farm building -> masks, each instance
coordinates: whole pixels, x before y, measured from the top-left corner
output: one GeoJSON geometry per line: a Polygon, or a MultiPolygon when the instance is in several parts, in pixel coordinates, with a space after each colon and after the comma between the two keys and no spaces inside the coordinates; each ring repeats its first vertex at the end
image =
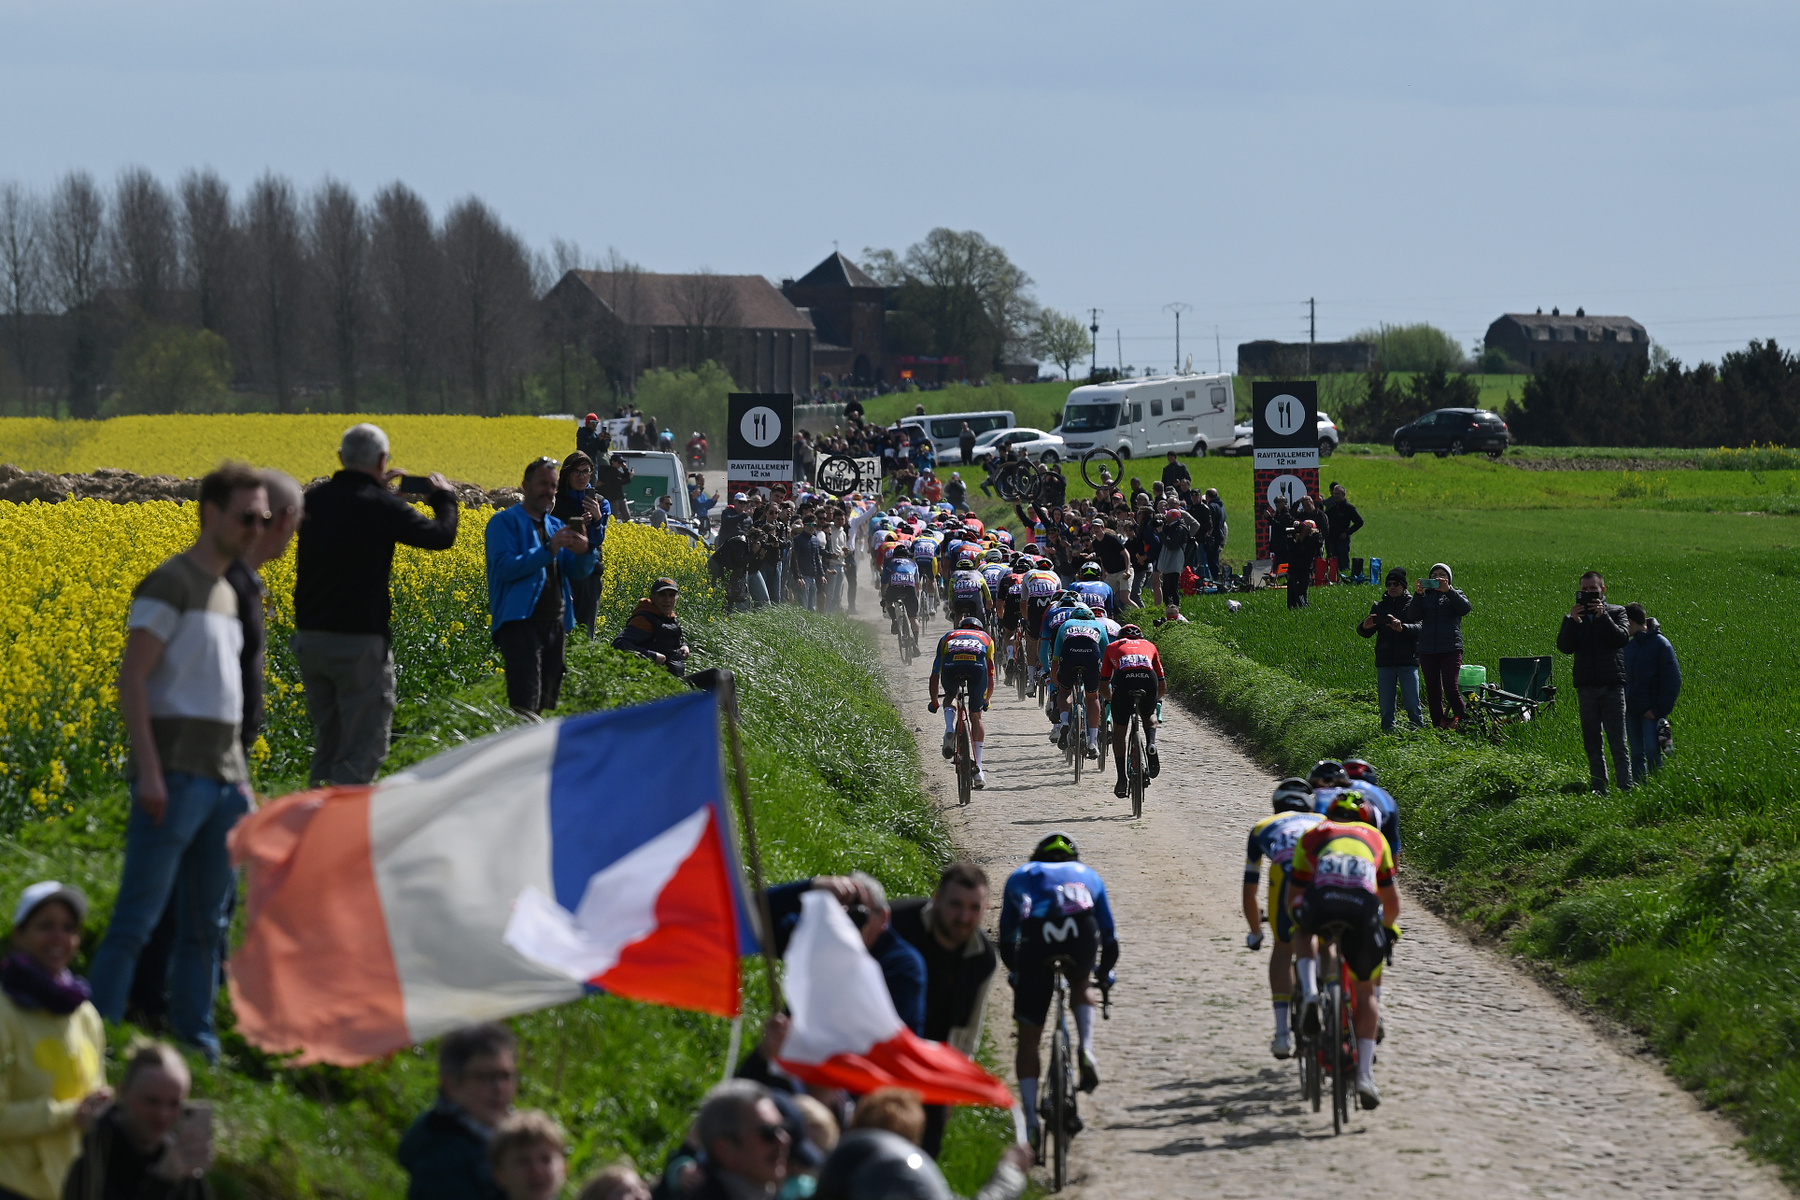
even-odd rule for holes
{"type": "Polygon", "coordinates": [[[1571,317],[1553,308],[1552,313],[1508,313],[1495,320],[1486,331],[1484,345],[1488,350],[1499,349],[1518,364],[1531,371],[1550,360],[1603,361],[1621,365],[1631,358],[1648,359],[1651,343],[1645,327],[1632,318],[1621,316],[1589,316],[1579,307],[1571,317]]]}
{"type": "Polygon", "coordinates": [[[866,386],[888,379],[886,344],[886,290],[839,252],[835,252],[798,280],[783,280],[780,293],[810,318],[817,333],[813,353],[813,369],[827,385],[840,383],[866,386]]]}

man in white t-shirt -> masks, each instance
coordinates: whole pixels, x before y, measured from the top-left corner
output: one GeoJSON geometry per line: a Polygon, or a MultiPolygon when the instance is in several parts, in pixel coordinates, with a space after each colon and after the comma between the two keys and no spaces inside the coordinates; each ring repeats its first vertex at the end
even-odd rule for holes
{"type": "Polygon", "coordinates": [[[202,479],[199,503],[200,534],[193,546],[160,564],[136,587],[128,617],[128,637],[118,677],[119,707],[131,745],[127,768],[133,802],[127,825],[123,872],[111,919],[91,965],[94,1004],[104,1018],[121,1021],[139,953],[172,895],[177,898],[177,933],[169,967],[169,1020],[177,1037],[215,1061],[219,1048],[212,1018],[227,898],[234,883],[225,836],[250,805],[245,756],[238,734],[244,705],[240,655],[244,643],[236,595],[224,576],[231,563],[248,551],[272,516],[262,478],[244,464],[226,464],[202,479]]]}

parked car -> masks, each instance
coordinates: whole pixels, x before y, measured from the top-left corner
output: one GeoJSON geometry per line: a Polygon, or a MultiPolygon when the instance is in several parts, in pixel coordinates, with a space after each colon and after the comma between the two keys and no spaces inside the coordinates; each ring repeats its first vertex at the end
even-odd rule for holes
{"type": "MultiPolygon", "coordinates": [[[[992,430],[977,439],[973,452],[973,462],[982,463],[1009,448],[1030,459],[1048,463],[1058,462],[1068,457],[1068,447],[1061,436],[1033,428],[1020,427],[1009,429],[992,430]]],[[[956,461],[960,461],[960,450],[951,450],[956,461]]]]}
{"type": "MultiPolygon", "coordinates": [[[[1326,412],[1320,411],[1317,415],[1317,430],[1320,456],[1329,456],[1337,449],[1340,439],[1340,432],[1326,412]]],[[[1235,425],[1231,444],[1218,452],[1225,455],[1249,455],[1253,453],[1253,425],[1249,421],[1235,425]]]]}
{"type": "Polygon", "coordinates": [[[1490,458],[1499,458],[1510,444],[1510,429],[1498,414],[1488,410],[1472,408],[1446,408],[1432,411],[1397,429],[1394,434],[1394,448],[1403,457],[1409,457],[1421,450],[1431,451],[1440,457],[1459,455],[1473,451],[1485,452],[1490,458]]]}

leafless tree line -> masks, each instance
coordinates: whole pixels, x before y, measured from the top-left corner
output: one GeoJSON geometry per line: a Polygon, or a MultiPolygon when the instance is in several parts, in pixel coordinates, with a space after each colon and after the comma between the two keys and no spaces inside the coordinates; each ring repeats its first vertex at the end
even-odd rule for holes
{"type": "Polygon", "coordinates": [[[551,259],[539,256],[479,198],[464,198],[436,220],[421,196],[397,181],[365,200],[340,181],[327,179],[307,193],[282,176],[267,173],[239,196],[212,170],[188,171],[172,188],[143,168],[130,168],[106,189],[85,172],[70,172],[45,195],[17,182],[0,182],[0,394],[23,399],[23,409],[95,417],[109,387],[112,358],[129,338],[147,329],[210,330],[228,346],[235,389],[268,397],[279,412],[306,406],[495,413],[522,405],[528,375],[547,359],[537,300],[563,268],[583,265],[578,248],[558,242],[551,259]]]}

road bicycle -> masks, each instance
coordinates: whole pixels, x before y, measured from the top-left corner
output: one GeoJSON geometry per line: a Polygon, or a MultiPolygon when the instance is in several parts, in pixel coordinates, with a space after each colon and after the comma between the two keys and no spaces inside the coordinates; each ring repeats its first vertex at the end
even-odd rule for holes
{"type": "Polygon", "coordinates": [[[955,712],[954,758],[957,781],[959,806],[970,804],[975,769],[972,757],[971,742],[971,725],[968,710],[968,686],[966,681],[958,681],[951,701],[955,712]]]}
{"type": "Polygon", "coordinates": [[[894,614],[901,663],[904,667],[919,656],[919,650],[911,619],[904,605],[896,604],[891,608],[894,614]]]}
{"type": "Polygon", "coordinates": [[[1134,820],[1141,817],[1147,782],[1147,759],[1145,739],[1142,728],[1142,716],[1134,707],[1128,726],[1126,745],[1127,782],[1134,820]]]}
{"type": "Polygon", "coordinates": [[[1112,738],[1110,705],[1103,699],[1101,703],[1101,719],[1099,727],[1097,768],[1101,773],[1105,771],[1112,738]]]}
{"type": "Polygon", "coordinates": [[[921,590],[920,603],[921,607],[920,618],[922,623],[927,623],[936,615],[938,604],[935,581],[927,580],[921,590]]]}
{"type": "Polygon", "coordinates": [[[1084,682],[1078,677],[1071,690],[1069,717],[1067,725],[1067,744],[1065,748],[1066,761],[1072,762],[1075,784],[1079,785],[1085,760],[1086,712],[1086,700],[1084,682]]]}
{"type": "Polygon", "coordinates": [[[1066,974],[1073,963],[1067,956],[1055,956],[1047,964],[1054,981],[1049,1070],[1045,1076],[1046,1091],[1040,1097],[1040,1117],[1042,1121],[1044,1158],[1051,1164],[1053,1191],[1060,1192],[1066,1184],[1068,1150],[1071,1139],[1082,1127],[1077,1107],[1077,1064],[1072,1048],[1068,1025],[1068,996],[1066,974]]]}
{"type": "Polygon", "coordinates": [[[1347,926],[1336,921],[1319,930],[1319,1026],[1317,1036],[1301,1037],[1308,1049],[1302,1056],[1303,1094],[1317,1112],[1323,1101],[1323,1077],[1330,1077],[1334,1136],[1348,1123],[1358,1069],[1356,1037],[1354,1032],[1355,996],[1352,975],[1340,952],[1339,941],[1347,926]]]}

